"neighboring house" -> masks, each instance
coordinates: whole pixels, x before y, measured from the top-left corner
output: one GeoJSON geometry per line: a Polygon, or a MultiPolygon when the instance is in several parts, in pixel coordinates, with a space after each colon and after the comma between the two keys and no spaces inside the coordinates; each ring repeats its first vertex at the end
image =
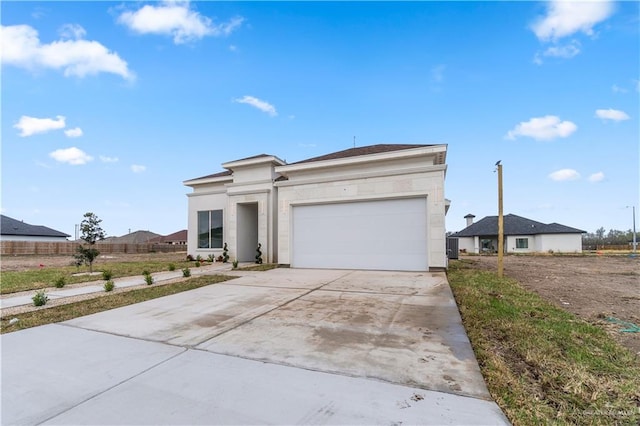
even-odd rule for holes
{"type": "Polygon", "coordinates": [[[99,243],[120,244],[141,244],[150,243],[154,239],[162,235],[148,231],[140,230],[118,237],[108,237],[104,239],[99,241],[99,243]]]}
{"type": "Polygon", "coordinates": [[[188,234],[187,230],[183,230],[164,236],[156,237],[148,241],[150,242],[148,243],[157,244],[182,245],[187,245],[187,234],[188,234]]]}
{"type": "MultiPolygon", "coordinates": [[[[503,217],[504,247],[505,253],[559,252],[568,253],[582,252],[582,235],[585,231],[555,223],[546,224],[512,214],[508,214],[503,217]]],[[[467,221],[467,227],[461,231],[450,235],[450,238],[458,238],[458,249],[469,253],[492,252],[497,252],[498,242],[498,216],[488,216],[473,224],[474,216],[470,214],[465,217],[467,221]]]]}
{"type": "Polygon", "coordinates": [[[425,271],[446,268],[445,219],[448,202],[444,197],[446,145],[374,145],[354,148],[289,164],[275,156],[264,154],[222,164],[226,171],[185,181],[184,185],[191,187],[194,191],[188,194],[188,253],[194,255],[220,255],[226,242],[231,260],[255,261],[259,243],[263,261],[303,268],[321,268],[425,271]]]}
{"type": "Polygon", "coordinates": [[[68,241],[67,238],[71,236],[65,233],[43,226],[28,224],[22,221],[17,220],[4,215],[0,215],[0,240],[5,241],[28,241],[51,242],[61,242],[68,241]]]}

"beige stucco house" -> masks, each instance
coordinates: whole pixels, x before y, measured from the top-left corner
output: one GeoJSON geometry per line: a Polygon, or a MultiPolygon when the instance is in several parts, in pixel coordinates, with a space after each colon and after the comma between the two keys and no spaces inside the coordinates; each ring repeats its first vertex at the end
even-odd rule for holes
{"type": "Polygon", "coordinates": [[[284,264],[299,268],[322,268],[425,271],[441,269],[447,266],[445,243],[445,214],[449,206],[444,196],[446,145],[374,145],[349,149],[289,164],[275,156],[264,154],[222,164],[223,172],[188,180],[183,183],[194,190],[188,196],[188,253],[194,256],[220,255],[226,242],[231,260],[254,261],[260,243],[263,261],[284,264]]]}

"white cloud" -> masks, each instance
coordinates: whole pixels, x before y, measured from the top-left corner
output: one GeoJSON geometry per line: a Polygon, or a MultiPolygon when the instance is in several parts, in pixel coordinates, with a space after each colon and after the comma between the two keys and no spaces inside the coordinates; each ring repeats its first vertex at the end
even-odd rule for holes
{"type": "Polygon", "coordinates": [[[131,170],[135,173],[141,173],[145,171],[146,171],[146,166],[142,165],[133,164],[132,166],[131,164],[131,170]]]}
{"type": "Polygon", "coordinates": [[[103,155],[99,156],[100,161],[101,161],[104,163],[114,163],[119,161],[120,160],[116,157],[101,156],[103,155]]]}
{"type": "Polygon", "coordinates": [[[608,109],[600,109],[596,110],[596,117],[604,120],[621,121],[627,120],[630,118],[625,112],[620,110],[615,110],[610,108],[608,109]]]}
{"type": "Polygon", "coordinates": [[[538,38],[543,41],[555,41],[579,32],[582,32],[590,36],[594,34],[593,26],[609,18],[613,13],[614,9],[612,1],[595,0],[587,1],[572,1],[556,0],[547,3],[547,11],[546,16],[539,17],[537,21],[532,24],[531,28],[538,38]]]}
{"type": "Polygon", "coordinates": [[[86,30],[81,26],[77,24],[65,24],[58,31],[61,38],[66,39],[82,39],[86,34],[86,30]]]}
{"type": "Polygon", "coordinates": [[[236,16],[227,22],[219,24],[214,24],[211,19],[191,9],[189,2],[177,2],[167,1],[158,5],[146,5],[135,11],[125,11],[118,18],[118,22],[125,25],[132,30],[140,34],[155,34],[172,36],[175,44],[180,44],[200,39],[206,36],[224,36],[228,35],[240,26],[245,19],[236,16]]]}
{"type": "Polygon", "coordinates": [[[66,126],[65,121],[65,117],[58,115],[56,119],[46,118],[38,118],[26,116],[21,116],[18,122],[13,127],[21,131],[20,136],[25,137],[40,133],[45,133],[50,131],[64,128],[66,126]]]}
{"type": "Polygon", "coordinates": [[[77,127],[75,128],[69,129],[64,131],[64,132],[67,137],[74,138],[81,137],[83,134],[83,132],[81,128],[77,127]]]}
{"type": "Polygon", "coordinates": [[[504,138],[514,140],[520,136],[530,137],[537,140],[552,140],[559,137],[564,138],[569,136],[577,130],[577,126],[572,121],[562,121],[556,116],[548,115],[543,117],[532,118],[526,122],[521,122],[508,132],[504,138]]]}
{"type": "MultiPolygon", "coordinates": [[[[80,39],[64,39],[47,44],[42,44],[39,39],[38,32],[29,25],[17,25],[13,26],[1,26],[0,31],[2,63],[32,70],[47,68],[61,70],[66,77],[72,76],[83,77],[104,72],[118,75],[127,80],[135,79],[134,73],[129,70],[126,62],[119,57],[117,53],[111,52],[99,42],[80,39]]],[[[65,37],[82,37],[85,33],[81,26],[64,26],[62,30],[65,37]]]]}
{"type": "Polygon", "coordinates": [[[277,112],[274,106],[265,101],[259,99],[252,96],[245,96],[234,100],[234,102],[246,104],[250,105],[272,116],[277,116],[277,112]]]}
{"type": "Polygon", "coordinates": [[[557,171],[556,171],[549,174],[549,178],[555,181],[559,181],[576,180],[580,178],[580,174],[576,170],[570,169],[562,169],[557,171]]]}
{"type": "Polygon", "coordinates": [[[598,173],[594,173],[589,176],[588,180],[593,183],[600,182],[603,180],[604,180],[605,176],[603,172],[596,172],[598,173]]]}
{"type": "Polygon", "coordinates": [[[59,149],[50,153],[50,157],[59,162],[66,163],[73,165],[82,165],[87,163],[93,160],[93,158],[81,150],[75,147],[71,147],[64,149],[59,149]]]}

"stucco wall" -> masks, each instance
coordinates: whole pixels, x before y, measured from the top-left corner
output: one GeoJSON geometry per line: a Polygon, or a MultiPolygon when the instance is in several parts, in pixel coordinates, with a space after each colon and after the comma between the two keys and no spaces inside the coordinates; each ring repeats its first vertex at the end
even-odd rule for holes
{"type": "Polygon", "coordinates": [[[582,234],[546,234],[537,236],[540,240],[540,252],[549,252],[551,249],[553,252],[572,253],[577,253],[582,252],[582,234]]]}
{"type": "Polygon", "coordinates": [[[387,168],[377,165],[376,172],[366,176],[360,176],[362,170],[358,168],[334,170],[333,174],[323,169],[317,176],[307,170],[301,177],[296,174],[289,176],[289,181],[278,182],[278,258],[280,263],[288,264],[291,260],[291,250],[292,207],[296,205],[353,201],[376,200],[422,196],[427,197],[428,263],[430,268],[445,268],[447,264],[446,253],[445,226],[444,177],[445,166],[425,166],[414,159],[413,163],[402,162],[404,169],[397,168],[397,162],[387,163],[387,168]],[[407,173],[407,165],[416,167],[416,172],[407,173]]]}
{"type": "Polygon", "coordinates": [[[466,250],[467,253],[477,253],[478,248],[475,246],[474,241],[474,237],[462,237],[458,238],[458,245],[459,243],[458,249],[461,250],[466,250]]]}
{"type": "Polygon", "coordinates": [[[519,235],[515,236],[509,235],[511,236],[506,236],[506,253],[530,253],[538,251],[537,246],[537,241],[539,236],[527,235],[519,235]],[[516,239],[521,239],[519,238],[524,238],[528,239],[528,248],[516,248],[516,239]]]}

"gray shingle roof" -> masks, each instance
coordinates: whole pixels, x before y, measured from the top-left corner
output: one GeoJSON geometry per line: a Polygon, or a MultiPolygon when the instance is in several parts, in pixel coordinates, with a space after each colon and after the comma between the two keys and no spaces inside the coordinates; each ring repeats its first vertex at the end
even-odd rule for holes
{"type": "Polygon", "coordinates": [[[3,235],[26,236],[57,237],[71,237],[68,234],[43,226],[29,224],[9,217],[4,215],[0,215],[0,234],[3,235]]]}
{"type": "MultiPolygon", "coordinates": [[[[556,223],[546,224],[512,214],[508,214],[504,216],[504,235],[525,235],[575,233],[585,233],[585,231],[556,223]]],[[[497,236],[498,232],[498,216],[488,216],[458,232],[451,235],[451,237],[497,236]]]]}

